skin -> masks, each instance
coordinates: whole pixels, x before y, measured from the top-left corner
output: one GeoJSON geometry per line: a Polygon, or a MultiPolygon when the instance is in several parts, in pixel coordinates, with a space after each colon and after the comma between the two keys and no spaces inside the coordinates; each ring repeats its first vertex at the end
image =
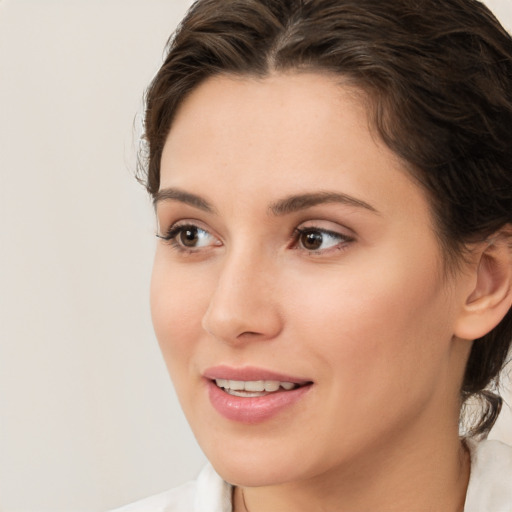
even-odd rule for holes
{"type": "Polygon", "coordinates": [[[172,241],[158,240],[151,289],[151,307],[156,334],[182,406],[201,447],[220,475],[235,486],[235,511],[399,511],[462,510],[469,474],[469,459],[458,437],[459,391],[471,343],[455,334],[464,327],[465,304],[475,287],[476,277],[470,270],[450,275],[443,272],[443,256],[435,231],[427,197],[408,175],[405,165],[371,132],[360,94],[326,75],[290,72],[261,79],[223,76],[206,80],[182,103],[166,141],[161,164],[161,196],[156,208],[161,236],[178,223],[200,227],[199,246],[185,248],[178,233],[172,241]],[[225,419],[211,405],[201,373],[218,364],[261,367],[314,381],[311,390],[296,404],[267,421],[250,426],[225,419]],[[271,206],[290,196],[308,193],[346,194],[357,202],[325,202],[289,212],[271,212],[271,206]],[[322,238],[317,250],[309,251],[304,237],[296,236],[295,229],[314,229],[322,238]],[[199,196],[211,209],[176,196],[176,189],[199,196]]]}

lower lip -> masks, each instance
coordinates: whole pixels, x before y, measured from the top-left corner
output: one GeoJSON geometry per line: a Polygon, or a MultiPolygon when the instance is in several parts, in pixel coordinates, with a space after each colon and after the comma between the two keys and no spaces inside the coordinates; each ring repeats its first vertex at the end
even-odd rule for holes
{"type": "Polygon", "coordinates": [[[312,385],[305,385],[290,391],[277,391],[264,396],[256,397],[239,397],[228,394],[220,388],[212,381],[207,380],[209,398],[216,411],[229,420],[247,424],[253,424],[269,420],[283,411],[296,403],[311,389],[312,385]]]}

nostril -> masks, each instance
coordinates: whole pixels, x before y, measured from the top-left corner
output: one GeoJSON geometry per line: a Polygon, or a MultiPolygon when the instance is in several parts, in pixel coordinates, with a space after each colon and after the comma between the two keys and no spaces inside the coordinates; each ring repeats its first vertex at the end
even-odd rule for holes
{"type": "Polygon", "coordinates": [[[247,337],[251,337],[258,336],[262,335],[262,333],[251,331],[246,331],[237,336],[240,338],[247,337]]]}
{"type": "Polygon", "coordinates": [[[243,286],[224,275],[224,278],[220,280],[210,300],[201,322],[204,331],[214,338],[218,340],[230,343],[235,343],[272,339],[278,335],[282,327],[282,322],[277,305],[254,291],[253,287],[243,286]]]}

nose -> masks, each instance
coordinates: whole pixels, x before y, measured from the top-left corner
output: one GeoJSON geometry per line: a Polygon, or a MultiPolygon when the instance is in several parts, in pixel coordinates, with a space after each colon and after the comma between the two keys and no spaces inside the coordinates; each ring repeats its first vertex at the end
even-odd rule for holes
{"type": "Polygon", "coordinates": [[[211,297],[208,308],[202,320],[202,326],[212,336],[227,343],[237,344],[249,340],[269,340],[275,338],[282,329],[282,319],[277,302],[276,291],[276,277],[272,262],[254,255],[250,255],[246,252],[234,253],[226,256],[218,273],[218,278],[211,297]]]}

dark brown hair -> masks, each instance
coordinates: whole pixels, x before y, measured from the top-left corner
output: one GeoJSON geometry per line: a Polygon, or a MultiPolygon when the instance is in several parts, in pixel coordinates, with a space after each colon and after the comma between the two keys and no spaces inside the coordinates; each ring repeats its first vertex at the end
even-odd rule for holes
{"type": "MultiPolygon", "coordinates": [[[[158,191],[162,150],[177,109],[189,93],[208,77],[219,74],[265,76],[272,72],[292,70],[308,70],[333,73],[343,77],[366,94],[370,121],[384,142],[402,159],[429,195],[440,239],[448,260],[459,262],[468,242],[485,239],[512,221],[512,39],[486,7],[476,0],[197,0],[169,42],[166,60],[148,89],[146,99],[145,134],[148,151],[142,179],[152,196],[158,191]]],[[[503,400],[491,390],[505,362],[512,341],[512,314],[510,310],[501,323],[491,332],[473,343],[461,391],[462,403],[470,397],[480,398],[483,408],[470,434],[483,436],[494,425],[503,400]]]]}

